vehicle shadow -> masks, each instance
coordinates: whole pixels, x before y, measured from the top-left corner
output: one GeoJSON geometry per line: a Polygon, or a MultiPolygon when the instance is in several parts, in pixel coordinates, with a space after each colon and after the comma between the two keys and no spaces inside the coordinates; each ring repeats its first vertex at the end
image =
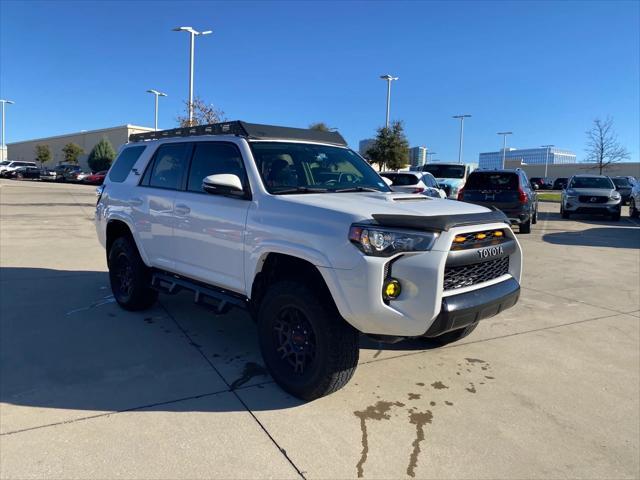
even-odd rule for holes
{"type": "Polygon", "coordinates": [[[640,228],[630,226],[628,227],[613,227],[591,228],[579,231],[567,231],[547,233],[542,236],[543,241],[553,244],[560,245],[583,246],[606,247],[630,249],[640,249],[640,228]]]}
{"type": "MultiPolygon", "coordinates": [[[[245,312],[233,310],[223,315],[214,315],[208,310],[193,304],[189,294],[161,295],[158,303],[146,312],[130,312],[122,310],[111,297],[107,272],[4,267],[0,272],[0,402],[10,406],[61,409],[57,414],[46,413],[39,424],[66,421],[70,411],[110,412],[142,408],[163,411],[192,411],[195,403],[178,400],[239,390],[272,382],[263,365],[258,343],[255,324],[245,312]]],[[[436,347],[427,340],[412,340],[395,344],[380,344],[363,336],[361,348],[376,350],[422,350],[436,347]]],[[[295,407],[303,402],[280,392],[276,395],[265,395],[266,389],[252,409],[269,410],[295,407]]],[[[199,402],[197,409],[221,411],[238,409],[239,402],[199,402]]],[[[3,430],[12,429],[11,410],[3,407],[3,430]]]]}

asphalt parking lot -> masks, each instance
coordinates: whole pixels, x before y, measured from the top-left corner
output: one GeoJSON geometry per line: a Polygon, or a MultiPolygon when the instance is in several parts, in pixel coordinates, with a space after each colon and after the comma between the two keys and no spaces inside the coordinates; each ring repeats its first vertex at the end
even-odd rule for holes
{"type": "Polygon", "coordinates": [[[541,220],[530,235],[520,235],[525,261],[522,298],[516,307],[484,323],[468,338],[442,349],[418,340],[385,346],[363,338],[360,365],[350,384],[339,393],[305,404],[284,394],[263,371],[253,322],[241,311],[218,317],[192,304],[189,295],[161,296],[159,304],[149,312],[131,313],[119,309],[110,295],[104,252],[97,242],[92,221],[95,187],[2,180],[0,190],[0,478],[407,478],[638,478],[640,474],[640,222],[629,220],[627,207],[620,222],[584,217],[561,220],[558,204],[541,203],[541,220]]]}

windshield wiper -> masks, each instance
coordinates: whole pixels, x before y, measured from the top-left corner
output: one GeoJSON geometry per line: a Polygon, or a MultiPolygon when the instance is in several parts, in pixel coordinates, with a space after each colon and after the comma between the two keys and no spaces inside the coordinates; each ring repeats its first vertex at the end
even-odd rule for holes
{"type": "Polygon", "coordinates": [[[382,191],[374,188],[368,187],[356,186],[358,187],[352,187],[333,190],[330,191],[333,192],[338,193],[351,192],[380,192],[382,191]]]}
{"type": "Polygon", "coordinates": [[[295,187],[291,188],[288,188],[280,190],[274,191],[273,194],[287,194],[300,193],[304,194],[309,193],[325,193],[329,191],[329,190],[325,188],[309,187],[295,187]]]}

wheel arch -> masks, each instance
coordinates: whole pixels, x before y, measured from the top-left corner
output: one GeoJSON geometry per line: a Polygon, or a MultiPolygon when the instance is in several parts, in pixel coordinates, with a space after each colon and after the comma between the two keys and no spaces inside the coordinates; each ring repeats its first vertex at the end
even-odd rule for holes
{"type": "Polygon", "coordinates": [[[125,236],[132,239],[144,263],[148,266],[150,265],[143,249],[141,248],[140,243],[134,234],[133,230],[127,221],[119,218],[114,218],[107,221],[106,232],[106,238],[105,245],[107,258],[114,241],[118,238],[125,236]]]}

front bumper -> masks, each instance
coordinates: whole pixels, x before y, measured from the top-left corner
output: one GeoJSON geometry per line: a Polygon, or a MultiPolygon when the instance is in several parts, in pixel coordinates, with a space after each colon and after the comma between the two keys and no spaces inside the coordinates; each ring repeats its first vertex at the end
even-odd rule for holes
{"type": "Polygon", "coordinates": [[[512,278],[493,285],[457,295],[447,297],[442,300],[442,307],[438,316],[424,335],[426,337],[435,337],[451,331],[463,328],[484,319],[494,316],[516,304],[519,298],[520,284],[512,278]]]}
{"type": "MultiPolygon", "coordinates": [[[[445,305],[458,305],[457,298],[494,285],[511,281],[519,285],[522,263],[520,247],[514,234],[502,223],[459,227],[441,232],[431,251],[404,255],[392,258],[367,257],[363,255],[354,269],[337,269],[325,267],[318,267],[343,318],[362,333],[402,337],[416,337],[425,335],[444,310],[445,305]],[[445,267],[455,261],[450,254],[450,248],[455,235],[491,229],[506,229],[515,247],[507,253],[509,258],[508,272],[500,277],[470,286],[463,286],[449,290],[444,289],[445,267]],[[403,291],[398,298],[385,303],[382,298],[382,286],[388,273],[400,282],[403,291]]],[[[509,308],[504,304],[501,309],[509,308]]]]}
{"type": "Polygon", "coordinates": [[[575,197],[569,197],[564,200],[563,209],[568,212],[575,213],[595,214],[599,213],[604,214],[612,214],[617,213],[620,209],[622,204],[622,200],[610,200],[605,203],[593,203],[581,202],[575,197]]]}

